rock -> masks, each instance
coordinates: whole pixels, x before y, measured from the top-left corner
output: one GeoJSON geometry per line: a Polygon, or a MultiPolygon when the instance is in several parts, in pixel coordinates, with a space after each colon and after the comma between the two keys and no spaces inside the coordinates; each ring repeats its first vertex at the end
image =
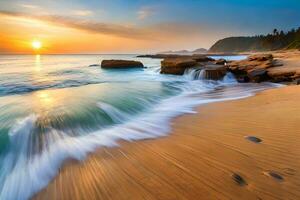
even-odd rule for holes
{"type": "Polygon", "coordinates": [[[236,80],[240,83],[246,83],[250,81],[249,77],[246,75],[236,75],[236,80]]]}
{"type": "Polygon", "coordinates": [[[239,175],[240,174],[233,173],[232,176],[233,179],[238,185],[243,186],[247,185],[246,181],[243,179],[244,178],[239,175]]]}
{"type": "Polygon", "coordinates": [[[200,55],[167,55],[171,57],[167,57],[162,61],[161,62],[161,73],[163,74],[167,74],[182,75],[187,68],[191,68],[197,66],[203,66],[214,61],[214,59],[206,56],[200,55]]]}
{"type": "Polygon", "coordinates": [[[250,61],[262,61],[273,60],[273,55],[271,54],[255,54],[248,57],[249,62],[250,61]]]}
{"type": "Polygon", "coordinates": [[[165,74],[169,74],[180,75],[184,74],[185,69],[193,67],[197,65],[197,63],[195,60],[191,59],[182,59],[176,58],[178,59],[173,59],[167,58],[169,59],[163,59],[165,60],[161,61],[161,69],[160,73],[165,74]]]}
{"type": "Polygon", "coordinates": [[[101,65],[97,64],[93,64],[89,65],[89,67],[99,67],[101,65]]]}
{"type": "Polygon", "coordinates": [[[275,179],[275,180],[279,181],[283,181],[284,179],[281,175],[276,172],[272,171],[267,171],[269,172],[264,172],[265,175],[275,179]]]}
{"type": "Polygon", "coordinates": [[[254,136],[246,136],[245,138],[250,141],[256,143],[260,143],[263,141],[259,138],[254,136]]]}
{"type": "Polygon", "coordinates": [[[267,71],[266,69],[258,68],[250,70],[246,73],[248,73],[248,76],[251,81],[259,83],[260,82],[264,81],[269,80],[269,75],[268,77],[267,71]]]}
{"type": "Polygon", "coordinates": [[[226,74],[227,73],[227,69],[226,66],[222,65],[210,64],[206,65],[204,65],[202,70],[204,70],[204,77],[205,79],[214,80],[219,80],[223,78],[226,74]]]}
{"type": "Polygon", "coordinates": [[[296,81],[296,85],[300,85],[300,79],[299,79],[297,80],[296,81]]]}
{"type": "Polygon", "coordinates": [[[127,60],[103,60],[101,63],[101,67],[104,68],[116,69],[121,68],[143,68],[144,66],[141,62],[137,61],[127,60]]]}
{"type": "Polygon", "coordinates": [[[268,69],[268,76],[274,81],[272,82],[277,82],[292,81],[296,76],[297,71],[296,70],[295,68],[279,67],[276,67],[268,69]]]}
{"type": "Polygon", "coordinates": [[[232,61],[226,64],[231,72],[238,78],[236,79],[241,79],[244,81],[258,82],[267,81],[271,79],[271,78],[268,73],[268,69],[275,66],[275,62],[273,58],[272,54],[260,54],[256,55],[252,55],[247,58],[247,59],[239,61],[232,61]]]}
{"type": "Polygon", "coordinates": [[[224,59],[219,59],[215,61],[215,64],[220,65],[224,65],[226,62],[226,60],[224,59]]]}

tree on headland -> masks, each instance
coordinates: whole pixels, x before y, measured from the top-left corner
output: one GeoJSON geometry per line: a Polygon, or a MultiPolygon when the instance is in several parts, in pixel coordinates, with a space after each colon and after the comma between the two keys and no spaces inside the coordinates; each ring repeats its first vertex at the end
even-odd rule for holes
{"type": "Polygon", "coordinates": [[[284,32],[283,30],[273,29],[273,32],[265,35],[259,35],[248,37],[233,37],[222,39],[217,42],[210,48],[209,52],[230,52],[253,51],[267,51],[271,50],[290,49],[300,49],[300,26],[296,29],[291,29],[290,31],[284,32]]]}
{"type": "Polygon", "coordinates": [[[278,30],[276,29],[273,30],[273,35],[278,35],[278,30]]]}

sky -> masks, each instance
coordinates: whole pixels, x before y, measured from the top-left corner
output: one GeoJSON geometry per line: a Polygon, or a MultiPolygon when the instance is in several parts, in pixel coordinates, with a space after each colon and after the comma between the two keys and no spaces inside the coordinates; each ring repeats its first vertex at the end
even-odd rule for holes
{"type": "Polygon", "coordinates": [[[58,54],[75,53],[151,53],[169,50],[179,50],[183,49],[192,50],[199,48],[208,48],[221,38],[233,36],[246,36],[269,33],[275,28],[286,31],[300,26],[300,0],[201,0],[184,0],[180,1],[170,0],[109,0],[38,0],[0,0],[0,54],[34,53],[38,50],[33,50],[32,41],[38,41],[42,43],[42,48],[37,51],[41,53],[58,54]]]}

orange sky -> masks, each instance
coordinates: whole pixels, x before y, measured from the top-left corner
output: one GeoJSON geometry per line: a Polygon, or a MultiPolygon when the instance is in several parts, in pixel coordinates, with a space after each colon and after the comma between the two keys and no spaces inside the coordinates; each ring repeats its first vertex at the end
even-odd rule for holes
{"type": "Polygon", "coordinates": [[[1,41],[0,53],[24,53],[28,54],[35,53],[47,54],[72,53],[124,53],[155,52],[161,50],[166,50],[180,48],[189,48],[192,44],[195,48],[208,46],[215,38],[208,38],[206,43],[201,42],[201,34],[192,25],[171,23],[169,24],[156,24],[152,26],[142,27],[137,28],[135,25],[123,25],[107,24],[91,22],[87,22],[83,20],[76,20],[72,18],[45,16],[26,15],[21,13],[0,13],[0,27],[6,27],[0,31],[0,43],[1,41]],[[39,51],[33,50],[31,43],[35,40],[39,40],[43,46],[39,51]],[[183,30],[187,31],[189,40],[188,41],[186,35],[183,30]]]}
{"type": "Polygon", "coordinates": [[[218,40],[225,37],[262,34],[270,33],[275,27],[279,30],[287,30],[299,27],[300,5],[299,0],[287,0],[265,1],[252,0],[238,1],[234,0],[200,1],[187,0],[183,1],[172,0],[160,1],[155,0],[139,1],[131,1],[119,0],[115,1],[93,0],[54,1],[50,0],[0,0],[0,54],[21,53],[51,53],[55,54],[64,53],[150,53],[169,50],[193,50],[197,48],[208,48],[218,40]],[[43,46],[39,52],[34,51],[31,44],[35,40],[40,40],[43,46]]]}

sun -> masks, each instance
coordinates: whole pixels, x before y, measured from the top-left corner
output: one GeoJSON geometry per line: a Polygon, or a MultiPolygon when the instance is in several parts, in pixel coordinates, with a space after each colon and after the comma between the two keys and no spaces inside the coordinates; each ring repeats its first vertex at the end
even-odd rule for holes
{"type": "Polygon", "coordinates": [[[32,43],[32,47],[34,50],[38,50],[42,47],[42,43],[40,41],[36,40],[35,39],[32,43]]]}

